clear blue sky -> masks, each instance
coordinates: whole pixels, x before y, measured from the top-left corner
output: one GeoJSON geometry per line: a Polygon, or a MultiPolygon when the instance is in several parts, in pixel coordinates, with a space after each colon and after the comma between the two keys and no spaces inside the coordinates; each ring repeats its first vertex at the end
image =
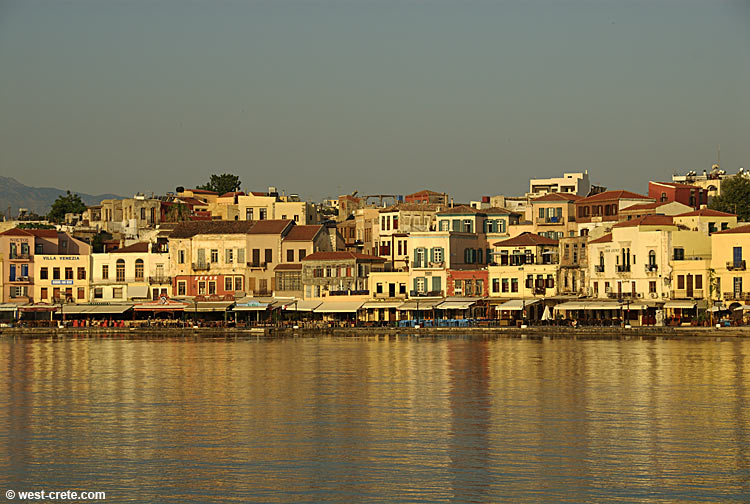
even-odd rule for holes
{"type": "Polygon", "coordinates": [[[648,179],[670,179],[672,172],[709,168],[720,144],[723,169],[750,168],[750,0],[522,0],[514,1],[348,0],[197,1],[193,0],[0,0],[0,173],[30,185],[56,186],[90,193],[150,191],[162,192],[205,182],[211,173],[238,173],[245,189],[261,190],[271,184],[313,199],[346,192],[405,193],[424,188],[450,192],[460,201],[488,194],[523,193],[530,178],[588,169],[595,183],[645,192],[648,179]]]}

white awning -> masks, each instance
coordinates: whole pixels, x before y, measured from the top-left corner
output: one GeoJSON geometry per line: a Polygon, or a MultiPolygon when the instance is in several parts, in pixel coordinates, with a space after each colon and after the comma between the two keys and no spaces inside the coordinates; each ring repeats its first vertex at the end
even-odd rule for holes
{"type": "Polygon", "coordinates": [[[434,307],[437,309],[444,310],[464,310],[469,308],[476,303],[479,299],[466,299],[462,300],[447,300],[434,307]]]}
{"type": "Polygon", "coordinates": [[[357,310],[360,309],[364,302],[362,301],[326,301],[314,310],[317,313],[356,313],[357,310]]]}
{"type": "Polygon", "coordinates": [[[18,309],[19,305],[10,303],[12,304],[0,304],[0,311],[5,312],[14,312],[18,309]]]}
{"type": "Polygon", "coordinates": [[[405,311],[426,310],[433,309],[437,305],[443,302],[445,300],[442,298],[427,298],[423,299],[411,299],[405,302],[398,307],[398,311],[405,311]]]}
{"type": "Polygon", "coordinates": [[[365,302],[362,306],[362,309],[386,309],[397,308],[405,302],[403,300],[391,301],[381,301],[373,300],[365,302]]]}
{"type": "Polygon", "coordinates": [[[522,310],[525,306],[529,306],[539,302],[539,299],[531,299],[527,300],[511,300],[504,303],[495,307],[497,310],[501,310],[518,311],[522,310]]]}
{"type": "Polygon", "coordinates": [[[664,308],[677,309],[692,309],[696,307],[696,302],[691,300],[671,300],[673,301],[668,301],[664,304],[664,308]]]}
{"type": "Polygon", "coordinates": [[[741,306],[737,307],[733,310],[738,311],[750,311],[750,305],[743,305],[741,306]]]}
{"type": "Polygon", "coordinates": [[[149,298],[149,285],[128,285],[128,294],[129,298],[149,298]]]}
{"type": "Polygon", "coordinates": [[[300,300],[298,301],[293,301],[285,303],[282,309],[288,311],[296,311],[313,312],[318,307],[322,304],[322,301],[316,300],[300,300]]]}
{"type": "MultiPolygon", "coordinates": [[[[616,302],[598,301],[572,301],[568,302],[562,303],[554,307],[554,310],[559,311],[582,310],[619,310],[624,306],[616,302]]],[[[635,307],[630,309],[636,309],[635,307]]]]}

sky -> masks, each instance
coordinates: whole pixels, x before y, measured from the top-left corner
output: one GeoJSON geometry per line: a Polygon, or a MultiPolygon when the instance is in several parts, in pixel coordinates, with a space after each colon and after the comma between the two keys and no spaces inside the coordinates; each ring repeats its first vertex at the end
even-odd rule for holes
{"type": "Polygon", "coordinates": [[[271,186],[315,200],[359,190],[359,194],[407,194],[424,188],[449,192],[458,202],[496,194],[517,195],[528,191],[528,179],[588,170],[593,183],[645,193],[648,180],[671,180],[672,173],[710,168],[721,148],[721,166],[729,172],[750,167],[750,0],[399,0],[242,0],[0,0],[0,174],[34,186],[51,186],[89,193],[161,193],[205,183],[213,172],[239,174],[244,190],[263,190],[271,186]]]}

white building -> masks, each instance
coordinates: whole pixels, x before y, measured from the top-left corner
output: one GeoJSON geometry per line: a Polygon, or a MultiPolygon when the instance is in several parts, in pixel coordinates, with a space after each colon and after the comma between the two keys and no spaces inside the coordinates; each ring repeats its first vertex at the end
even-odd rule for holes
{"type": "Polygon", "coordinates": [[[528,197],[538,197],[550,193],[556,192],[574,194],[580,196],[587,196],[591,188],[588,172],[564,173],[562,177],[556,177],[530,180],[529,191],[528,197]]]}

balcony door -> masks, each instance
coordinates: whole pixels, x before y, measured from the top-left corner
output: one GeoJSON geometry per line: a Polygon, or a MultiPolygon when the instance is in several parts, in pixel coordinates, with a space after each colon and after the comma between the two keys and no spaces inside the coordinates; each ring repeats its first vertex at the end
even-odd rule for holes
{"type": "Polygon", "coordinates": [[[733,279],[734,299],[738,299],[741,298],[742,294],[742,277],[734,277],[733,279]]]}
{"type": "Polygon", "coordinates": [[[735,268],[737,268],[741,265],[742,261],[742,247],[733,247],[733,264],[735,268]]]}
{"type": "Polygon", "coordinates": [[[693,276],[692,274],[688,274],[686,278],[686,297],[691,298],[693,297],[693,276]]]}

